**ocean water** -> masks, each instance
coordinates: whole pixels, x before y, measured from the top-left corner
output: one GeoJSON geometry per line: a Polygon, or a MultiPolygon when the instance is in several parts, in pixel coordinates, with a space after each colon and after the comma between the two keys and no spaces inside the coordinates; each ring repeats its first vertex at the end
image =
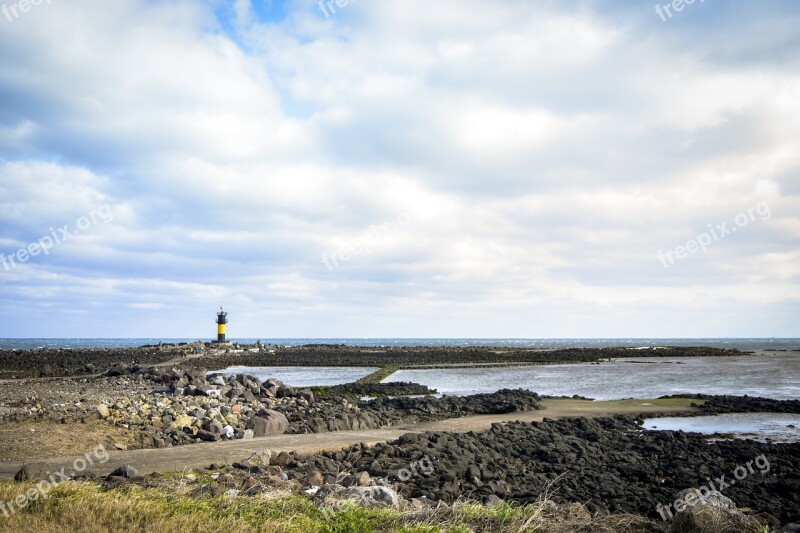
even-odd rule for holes
{"type": "Polygon", "coordinates": [[[693,358],[627,358],[599,364],[574,364],[518,367],[417,369],[397,371],[386,381],[411,381],[432,387],[444,394],[463,395],[495,391],[504,388],[524,388],[545,395],[566,396],[579,395],[600,400],[635,398],[652,398],[668,395],[690,393],[745,395],[782,399],[800,399],[800,354],[793,352],[779,352],[752,356],[693,358]]]}
{"type": "MultiPolygon", "coordinates": [[[[242,338],[233,342],[296,345],[319,343],[361,346],[499,346],[550,349],[575,346],[583,347],[624,346],[630,347],[691,345],[735,348],[757,352],[755,356],[724,358],[628,358],[600,364],[582,364],[497,368],[458,368],[401,370],[390,377],[390,381],[412,381],[436,388],[440,393],[461,395],[495,391],[502,388],[523,388],[547,395],[579,395],[597,399],[650,398],[671,394],[692,393],[747,395],[786,399],[800,399],[800,339],[711,338],[707,339],[491,339],[311,338],[265,338],[242,338]]],[[[257,369],[232,369],[264,378],[277,377],[292,385],[318,385],[350,382],[369,373],[369,369],[357,368],[271,368],[257,369]]],[[[0,339],[0,349],[111,347],[133,347],[161,342],[191,342],[197,339],[130,338],[126,339],[0,339]]]]}
{"type": "Polygon", "coordinates": [[[769,439],[773,442],[800,442],[800,415],[792,414],[752,413],[735,413],[712,416],[694,417],[674,417],[646,419],[642,427],[649,430],[663,430],[695,432],[707,434],[719,433],[723,434],[734,433],[741,438],[749,438],[757,440],[764,440],[769,439]]]}
{"type": "MultiPolygon", "coordinates": [[[[600,338],[560,338],[546,339],[524,338],[320,338],[228,338],[234,342],[253,345],[257,340],[266,343],[289,346],[320,343],[325,344],[343,344],[355,346],[477,346],[522,347],[528,348],[549,349],[572,347],[606,347],[625,346],[630,347],[653,346],[706,346],[747,350],[800,350],[800,338],[600,338]]],[[[149,344],[185,342],[196,342],[198,338],[0,338],[0,349],[115,347],[136,347],[149,344]]]]}

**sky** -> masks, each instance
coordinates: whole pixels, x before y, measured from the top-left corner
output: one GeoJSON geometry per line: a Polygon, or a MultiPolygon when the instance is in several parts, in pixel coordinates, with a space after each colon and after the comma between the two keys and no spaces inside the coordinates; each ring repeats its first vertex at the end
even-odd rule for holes
{"type": "Polygon", "coordinates": [[[800,5],[793,0],[676,2],[604,1],[348,0],[331,1],[99,0],[0,1],[0,337],[214,337],[216,313],[221,305],[229,313],[228,338],[347,337],[800,337],[800,5]]]}

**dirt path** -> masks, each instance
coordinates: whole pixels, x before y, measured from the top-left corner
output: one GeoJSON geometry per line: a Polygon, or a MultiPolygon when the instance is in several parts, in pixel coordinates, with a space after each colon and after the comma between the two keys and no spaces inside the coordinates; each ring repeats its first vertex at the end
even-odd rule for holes
{"type": "Polygon", "coordinates": [[[512,420],[525,422],[540,421],[545,417],[553,419],[557,418],[581,416],[591,418],[601,416],[621,414],[656,413],[663,414],[693,410],[690,406],[691,402],[702,403],[697,400],[678,399],[660,400],[621,400],[592,402],[583,400],[559,400],[542,400],[545,410],[496,415],[480,415],[402,426],[402,429],[417,431],[446,431],[457,432],[480,431],[489,429],[493,423],[512,421],[512,420]]]}
{"type": "MultiPolygon", "coordinates": [[[[435,431],[452,431],[456,432],[481,431],[489,428],[492,423],[518,420],[527,422],[551,418],[578,416],[594,417],[608,415],[648,412],[665,414],[693,410],[689,404],[694,400],[680,399],[664,400],[628,400],[597,402],[577,400],[544,400],[545,410],[497,415],[479,415],[427,423],[409,425],[391,429],[359,431],[344,431],[314,434],[294,435],[282,435],[249,439],[196,444],[169,448],[125,451],[109,451],[109,461],[89,469],[97,475],[106,475],[121,465],[129,464],[142,473],[178,471],[193,468],[205,468],[214,463],[226,463],[244,460],[257,450],[269,449],[274,452],[289,451],[311,453],[327,450],[337,450],[350,445],[361,443],[373,444],[393,440],[408,432],[435,431]]],[[[47,464],[50,471],[55,472],[66,466],[66,474],[72,471],[74,458],[50,458],[39,461],[47,464]]],[[[22,466],[21,462],[0,462],[0,479],[11,479],[22,466]]]]}

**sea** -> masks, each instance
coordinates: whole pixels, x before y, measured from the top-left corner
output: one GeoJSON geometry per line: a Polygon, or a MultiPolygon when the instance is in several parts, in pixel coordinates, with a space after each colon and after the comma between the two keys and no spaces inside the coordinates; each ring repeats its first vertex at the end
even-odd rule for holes
{"type": "MultiPolygon", "coordinates": [[[[571,347],[630,347],[632,356],[596,364],[588,363],[533,366],[407,369],[396,372],[385,381],[408,381],[423,384],[437,390],[438,394],[459,395],[492,392],[505,388],[524,388],[543,395],[564,396],[579,395],[597,400],[646,399],[668,395],[693,393],[743,395],[784,400],[800,399],[800,338],[634,338],[568,339],[498,338],[494,339],[448,338],[263,338],[231,339],[242,344],[260,343],[287,346],[310,344],[338,344],[369,347],[410,346],[484,346],[533,348],[544,350],[571,347]],[[737,349],[755,353],[749,356],[668,358],[636,358],[636,349],[656,346],[699,346],[737,349]]],[[[704,425],[711,434],[720,427],[728,429],[739,428],[743,435],[756,434],[764,438],[800,441],[800,415],[758,415],[740,414],[731,418],[707,417],[656,421],[651,424],[663,429],[701,430],[704,425]]],[[[351,382],[372,372],[376,368],[356,367],[266,367],[231,367],[221,372],[251,374],[263,380],[273,376],[293,386],[332,385],[351,382]]],[[[196,342],[195,338],[52,338],[10,339],[0,339],[0,349],[119,347],[135,347],[163,343],[196,342]]]]}
{"type": "MultiPolygon", "coordinates": [[[[577,395],[602,400],[633,398],[652,398],[664,395],[694,393],[746,395],[783,399],[800,399],[800,338],[621,338],[617,339],[447,338],[263,338],[232,339],[243,344],[261,343],[288,346],[311,344],[339,344],[368,347],[407,346],[486,346],[535,348],[544,350],[568,347],[599,347],[620,346],[632,348],[631,357],[598,364],[568,364],[537,366],[412,369],[398,371],[387,380],[421,383],[438,390],[440,394],[463,395],[496,391],[503,388],[523,388],[547,395],[577,395]],[[737,349],[755,352],[755,356],[696,358],[636,358],[636,349],[653,346],[705,346],[737,349]]],[[[350,382],[369,373],[373,369],[359,368],[299,367],[287,368],[264,367],[254,368],[234,367],[225,371],[247,373],[263,378],[276,377],[297,386],[328,385],[350,382]]],[[[134,347],[159,343],[194,342],[192,338],[23,338],[17,339],[0,339],[0,349],[116,347],[134,347]]]]}
{"type": "MultiPolygon", "coordinates": [[[[245,344],[254,344],[258,341],[267,344],[294,346],[309,344],[340,344],[369,347],[406,346],[487,346],[553,349],[569,347],[610,347],[619,346],[636,347],[659,346],[705,346],[746,350],[785,350],[800,349],[800,338],[549,338],[545,339],[529,338],[274,338],[263,337],[259,338],[228,338],[233,342],[245,344]]],[[[0,338],[0,349],[26,349],[41,348],[134,347],[164,343],[195,342],[199,340],[214,340],[191,338],[0,338]]]]}

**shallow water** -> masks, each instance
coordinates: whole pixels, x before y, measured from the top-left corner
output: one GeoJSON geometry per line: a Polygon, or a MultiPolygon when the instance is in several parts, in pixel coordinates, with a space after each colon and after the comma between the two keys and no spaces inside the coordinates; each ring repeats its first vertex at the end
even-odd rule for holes
{"type": "Polygon", "coordinates": [[[774,442],[800,442],[800,415],[790,414],[762,413],[736,413],[711,416],[684,418],[656,418],[644,420],[643,428],[650,430],[665,430],[695,432],[707,434],[720,433],[733,433],[742,438],[752,438],[758,440],[770,439],[774,442]]]}
{"type": "Polygon", "coordinates": [[[378,370],[379,368],[361,367],[240,367],[231,367],[218,372],[225,374],[245,374],[253,376],[263,381],[269,378],[276,378],[291,386],[311,386],[334,385],[353,382],[378,370]]]}
{"type": "Polygon", "coordinates": [[[743,357],[677,358],[673,359],[631,358],[596,364],[550,365],[542,366],[400,370],[385,381],[410,381],[436,388],[440,393],[461,395],[495,391],[504,388],[523,388],[545,395],[580,395],[600,400],[634,398],[652,398],[667,395],[687,393],[746,395],[782,399],[800,399],[800,356],[790,353],[743,357]]]}

